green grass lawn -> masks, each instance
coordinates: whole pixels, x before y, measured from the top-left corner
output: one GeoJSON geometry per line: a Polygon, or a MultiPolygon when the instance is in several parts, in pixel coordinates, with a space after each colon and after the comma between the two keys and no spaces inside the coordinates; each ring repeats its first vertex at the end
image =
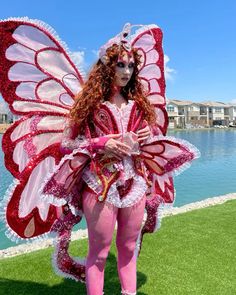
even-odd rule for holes
{"type": "MultiPolygon", "coordinates": [[[[236,200],[219,205],[164,218],[161,229],[155,234],[145,234],[142,251],[138,259],[138,295],[183,295],[188,294],[211,295],[227,295],[236,294],[236,200]]],[[[86,294],[85,285],[68,279],[64,279],[55,275],[51,267],[50,258],[53,250],[50,248],[28,254],[0,260],[0,295],[14,294],[18,295],[25,294],[55,295],[68,294],[86,294]]],[[[114,239],[107,262],[105,273],[105,295],[120,295],[120,287],[116,267],[116,249],[114,239]]],[[[71,251],[72,255],[86,255],[87,249],[87,240],[72,242],[71,251]]]]}

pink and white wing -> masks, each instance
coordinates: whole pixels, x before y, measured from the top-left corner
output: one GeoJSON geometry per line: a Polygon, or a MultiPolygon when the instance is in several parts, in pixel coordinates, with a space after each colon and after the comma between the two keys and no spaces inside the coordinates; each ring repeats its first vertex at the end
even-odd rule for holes
{"type": "Polygon", "coordinates": [[[191,162],[195,159],[200,157],[200,153],[198,149],[187,141],[167,136],[154,136],[152,140],[148,143],[141,145],[141,153],[140,155],[149,173],[150,180],[152,184],[150,190],[150,195],[157,196],[160,203],[172,205],[174,201],[174,193],[173,182],[172,177],[181,173],[186,169],[190,167],[191,162]]]}
{"type": "Polygon", "coordinates": [[[157,133],[165,135],[167,130],[168,122],[168,118],[167,113],[165,107],[166,103],[165,96],[165,88],[164,65],[164,56],[162,46],[162,32],[160,28],[155,25],[148,25],[144,26],[139,30],[132,36],[132,46],[137,49],[139,54],[141,55],[141,64],[139,68],[139,76],[141,80],[145,90],[148,98],[155,109],[157,117],[156,128],[157,126],[157,133]]]}
{"type": "Polygon", "coordinates": [[[26,18],[12,18],[0,22],[0,91],[4,99],[9,105],[10,110],[18,118],[4,134],[2,143],[5,156],[5,163],[7,168],[16,179],[14,185],[9,189],[4,201],[5,205],[4,216],[12,236],[24,238],[31,238],[48,231],[58,214],[56,207],[44,203],[39,196],[38,190],[47,172],[53,171],[54,167],[58,164],[63,156],[60,151],[60,144],[65,122],[70,109],[74,101],[74,97],[80,90],[83,83],[83,73],[74,64],[64,43],[59,40],[55,31],[43,22],[26,18]]]}
{"type": "MultiPolygon", "coordinates": [[[[166,104],[165,93],[164,59],[162,44],[163,35],[161,29],[155,25],[147,25],[136,31],[136,32],[132,37],[132,46],[136,48],[141,56],[141,64],[139,68],[139,76],[149,100],[154,107],[157,119],[155,128],[153,128],[153,132],[157,135],[166,135],[168,123],[168,116],[165,108],[166,104]]],[[[146,208],[147,212],[147,220],[142,230],[141,240],[144,232],[153,232],[160,226],[160,222],[158,222],[159,210],[161,207],[161,203],[170,204],[174,204],[175,194],[172,175],[168,173],[164,173],[164,169],[159,162],[162,158],[157,156],[160,151],[164,149],[164,143],[157,142],[150,145],[143,145],[141,156],[145,159],[144,161],[146,165],[150,170],[149,179],[152,185],[147,196],[146,208]],[[152,154],[152,151],[157,152],[157,155],[152,154]]]]}

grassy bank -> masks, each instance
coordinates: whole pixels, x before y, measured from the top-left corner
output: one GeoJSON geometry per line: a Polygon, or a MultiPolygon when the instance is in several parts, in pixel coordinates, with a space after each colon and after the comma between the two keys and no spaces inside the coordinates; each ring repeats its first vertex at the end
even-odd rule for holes
{"type": "MultiPolygon", "coordinates": [[[[183,295],[188,294],[211,295],[232,295],[236,293],[236,200],[219,205],[164,218],[161,229],[155,234],[144,236],[143,248],[138,259],[138,295],[183,295]]],[[[56,276],[51,269],[50,258],[52,248],[24,255],[0,260],[0,293],[5,295],[12,294],[46,294],[54,295],[69,294],[86,294],[85,285],[56,276]]],[[[105,295],[120,295],[120,287],[116,267],[116,252],[114,239],[105,270],[105,295]]],[[[87,240],[72,243],[71,251],[72,255],[86,255],[87,247],[87,240]]]]}

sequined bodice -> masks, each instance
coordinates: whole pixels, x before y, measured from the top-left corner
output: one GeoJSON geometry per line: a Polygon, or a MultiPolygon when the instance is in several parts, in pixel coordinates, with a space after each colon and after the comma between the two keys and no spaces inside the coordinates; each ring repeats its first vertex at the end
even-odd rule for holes
{"type": "MultiPolygon", "coordinates": [[[[106,201],[118,207],[128,207],[132,205],[138,201],[142,197],[145,192],[147,188],[146,181],[140,176],[135,172],[134,165],[133,161],[131,156],[125,156],[122,161],[117,164],[111,164],[110,170],[115,169],[120,170],[120,176],[117,181],[112,184],[109,190],[108,195],[106,201]],[[132,185],[129,192],[121,199],[119,194],[117,190],[117,186],[124,185],[128,179],[133,179],[132,185]]],[[[103,102],[109,109],[115,118],[119,133],[123,134],[127,132],[127,128],[131,113],[134,102],[135,101],[129,100],[128,104],[124,105],[120,108],[113,104],[108,101],[103,102]]],[[[82,177],[89,187],[99,195],[102,189],[102,185],[99,182],[98,178],[95,173],[91,171],[89,167],[86,167],[82,177]]],[[[98,134],[102,136],[101,131],[97,130],[98,134]]]]}

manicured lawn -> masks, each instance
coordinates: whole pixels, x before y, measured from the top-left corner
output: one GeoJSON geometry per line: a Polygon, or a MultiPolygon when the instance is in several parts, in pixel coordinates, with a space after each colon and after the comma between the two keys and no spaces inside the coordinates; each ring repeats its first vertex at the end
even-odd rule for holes
{"type": "MultiPolygon", "coordinates": [[[[164,218],[161,229],[155,234],[145,234],[143,246],[138,262],[138,295],[183,295],[187,294],[210,295],[236,295],[236,200],[224,204],[164,218]]],[[[28,254],[0,260],[0,295],[17,294],[15,295],[32,294],[45,295],[86,294],[85,285],[68,279],[64,279],[55,275],[51,268],[50,258],[53,250],[50,248],[28,254]]],[[[116,267],[116,249],[114,239],[108,259],[105,274],[105,295],[120,295],[120,287],[116,267]]],[[[80,256],[87,254],[87,240],[72,243],[71,254],[80,256]]]]}

